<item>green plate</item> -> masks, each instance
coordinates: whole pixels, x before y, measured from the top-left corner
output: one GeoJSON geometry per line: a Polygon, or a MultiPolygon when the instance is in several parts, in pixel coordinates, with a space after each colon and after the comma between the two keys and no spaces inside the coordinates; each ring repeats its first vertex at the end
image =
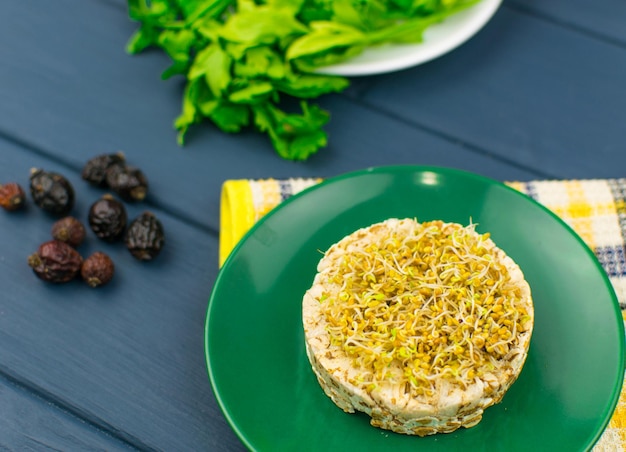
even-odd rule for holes
{"type": "Polygon", "coordinates": [[[568,226],[538,203],[498,182],[458,170],[430,167],[401,166],[370,169],[330,179],[289,199],[257,223],[231,254],[218,276],[209,303],[206,326],[206,353],[209,375],[217,400],[234,431],[249,449],[263,451],[423,451],[485,450],[492,451],[586,450],[596,442],[606,426],[620,395],[624,368],[624,329],[616,297],[609,281],[592,252],[568,226]],[[533,291],[536,321],[529,354],[521,375],[499,404],[486,410],[482,422],[475,427],[423,438],[401,435],[371,427],[367,415],[344,413],[327,398],[315,379],[305,353],[301,315],[301,297],[311,285],[322,250],[357,229],[391,217],[415,217],[421,221],[436,219],[467,224],[470,218],[520,265],[533,291]]]}

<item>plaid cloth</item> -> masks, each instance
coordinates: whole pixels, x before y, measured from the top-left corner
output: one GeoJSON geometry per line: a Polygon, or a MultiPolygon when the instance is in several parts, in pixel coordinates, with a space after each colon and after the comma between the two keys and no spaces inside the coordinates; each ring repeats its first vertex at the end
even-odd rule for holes
{"type": "MultiPolygon", "coordinates": [[[[600,180],[582,180],[507,182],[508,185],[529,196],[551,210],[572,227],[595,253],[614,286],[622,311],[622,316],[626,321],[626,179],[604,179],[600,180]]],[[[220,220],[220,267],[234,246],[255,222],[287,198],[321,181],[321,179],[300,179],[229,180],[224,183],[222,189],[220,220]]],[[[626,386],[622,391],[618,405],[607,428],[592,451],[626,451],[626,386]]]]}

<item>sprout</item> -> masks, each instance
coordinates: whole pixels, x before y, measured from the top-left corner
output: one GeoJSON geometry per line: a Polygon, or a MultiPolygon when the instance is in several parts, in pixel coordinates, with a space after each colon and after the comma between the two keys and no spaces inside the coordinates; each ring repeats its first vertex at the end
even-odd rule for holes
{"type": "Polygon", "coordinates": [[[476,233],[474,224],[464,227],[458,224],[433,221],[424,223],[406,222],[396,229],[384,224],[383,234],[371,234],[365,241],[363,235],[352,238],[326,274],[326,289],[318,300],[327,323],[331,343],[342,347],[354,366],[360,370],[365,387],[371,391],[381,382],[390,381],[402,383],[408,392],[416,395],[433,394],[435,381],[441,378],[463,387],[470,381],[504,365],[503,356],[520,344],[519,334],[528,330],[531,318],[523,304],[522,295],[505,266],[494,258],[494,245],[487,234],[476,233]],[[393,362],[402,370],[394,373],[388,370],[393,362]]]}

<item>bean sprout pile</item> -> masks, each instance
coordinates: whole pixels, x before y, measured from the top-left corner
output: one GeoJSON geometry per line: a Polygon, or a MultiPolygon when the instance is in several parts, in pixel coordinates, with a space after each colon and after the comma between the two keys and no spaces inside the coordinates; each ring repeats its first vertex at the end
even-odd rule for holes
{"type": "Polygon", "coordinates": [[[325,289],[318,298],[332,345],[339,346],[359,370],[359,385],[372,392],[383,382],[404,385],[405,393],[430,396],[435,392],[435,381],[443,379],[464,388],[474,380],[491,374],[518,353],[519,335],[532,327],[532,319],[522,300],[522,292],[494,251],[494,246],[488,235],[476,233],[474,224],[464,227],[455,223],[407,221],[400,227],[392,228],[384,223],[375,227],[367,237],[354,237],[344,242],[323,282],[325,289]]]}

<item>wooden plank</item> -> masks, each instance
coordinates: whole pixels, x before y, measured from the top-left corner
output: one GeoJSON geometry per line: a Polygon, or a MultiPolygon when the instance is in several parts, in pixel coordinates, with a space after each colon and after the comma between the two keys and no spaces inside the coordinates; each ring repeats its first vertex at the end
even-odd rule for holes
{"type": "Polygon", "coordinates": [[[377,78],[363,98],[366,103],[435,133],[449,135],[532,168],[540,168],[559,177],[568,178],[621,177],[626,163],[626,155],[623,151],[623,122],[626,99],[626,52],[620,48],[570,30],[559,28],[545,21],[504,8],[498,12],[491,23],[471,40],[448,56],[417,68],[377,78]]]}
{"type": "Polygon", "coordinates": [[[619,45],[626,45],[626,28],[624,24],[626,20],[626,3],[620,0],[598,0],[591,2],[584,0],[504,0],[504,6],[514,8],[519,11],[531,13],[545,19],[553,21],[559,24],[577,29],[581,32],[586,33],[619,45]]]}
{"type": "MultiPolygon", "coordinates": [[[[600,121],[577,111],[578,105],[592,105],[597,94],[616,93],[615,100],[600,97],[604,114],[615,114],[623,88],[606,72],[608,56],[616,57],[611,70],[622,70],[624,58],[604,44],[514,11],[504,11],[474,40],[444,59],[405,73],[362,80],[345,97],[331,96],[322,102],[332,113],[331,146],[306,164],[281,161],[254,133],[228,137],[207,126],[194,132],[189,148],[177,149],[170,123],[179,110],[180,82],[160,82],[158,75],[168,62],[158,52],[132,58],[123,53],[124,44],[134,29],[123,9],[105,2],[41,2],[36,7],[12,0],[0,4],[0,15],[11,18],[0,30],[0,39],[16,44],[0,48],[3,66],[0,70],[0,131],[7,140],[0,141],[0,180],[17,179],[24,184],[31,165],[65,172],[80,191],[76,212],[84,218],[88,205],[102,193],[80,182],[77,170],[94,153],[121,149],[150,176],[152,188],[149,206],[163,219],[168,235],[167,249],[157,262],[145,265],[133,261],[122,247],[104,246],[118,264],[119,275],[111,286],[93,292],[77,282],[57,288],[36,281],[23,261],[36,245],[47,238],[51,219],[34,208],[15,215],[0,214],[0,230],[11,239],[0,241],[0,269],[4,285],[0,308],[0,370],[28,382],[70,411],[140,447],[168,450],[244,450],[216,407],[206,375],[202,345],[204,313],[216,272],[219,187],[224,179],[247,177],[326,176],[366,166],[396,163],[416,163],[455,166],[502,179],[525,179],[550,176],[618,174],[606,162],[621,163],[612,147],[593,148],[596,160],[582,153],[552,155],[552,143],[585,145],[585,134],[597,141],[606,131],[611,145],[617,135],[614,115],[600,121]],[[584,68],[570,80],[577,54],[556,52],[582,43],[597,69],[584,68]],[[550,93],[554,88],[563,110],[531,97],[533,84],[550,93]],[[458,74],[477,91],[473,96],[455,99],[460,90],[458,74]],[[593,123],[573,132],[573,141],[560,142],[581,117],[593,123]],[[496,142],[483,140],[486,127],[503,127],[496,142]],[[537,119],[543,112],[564,114],[547,125],[537,119]],[[595,80],[610,83],[605,87],[582,85],[595,80]],[[569,98],[569,91],[584,90],[581,98],[569,98]],[[535,67],[547,68],[541,76],[535,67]],[[495,83],[501,77],[511,84],[495,83]]],[[[17,423],[16,415],[0,404],[0,415],[17,423]]],[[[86,253],[101,246],[93,237],[82,249],[86,253]]],[[[130,206],[133,216],[146,206],[130,206]]]]}
{"type": "Polygon", "coordinates": [[[94,451],[128,451],[137,449],[122,441],[118,440],[86,423],[82,420],[74,417],[18,386],[3,380],[0,384],[0,404],[3,421],[0,425],[0,450],[71,450],[94,451]]]}
{"type": "MultiPolygon", "coordinates": [[[[212,394],[204,360],[203,337],[204,322],[208,299],[217,270],[217,240],[214,235],[193,227],[158,210],[154,210],[166,229],[167,241],[162,254],[154,262],[144,263],[134,260],[122,244],[104,244],[89,231],[88,240],[79,250],[85,256],[98,249],[108,252],[116,264],[116,276],[110,285],[94,290],[79,281],[59,286],[47,284],[37,279],[26,264],[26,257],[36,249],[39,243],[48,240],[53,219],[31,203],[26,211],[12,213],[0,212],[0,270],[3,294],[0,300],[0,373],[10,375],[45,394],[62,408],[116,434],[121,439],[144,449],[179,450],[238,450],[242,447],[219,410],[212,394]]],[[[0,142],[0,181],[14,180],[26,186],[30,166],[64,173],[74,185],[77,193],[77,203],[73,213],[84,221],[89,205],[103,193],[85,184],[78,175],[61,165],[6,142],[0,142]]],[[[17,414],[8,405],[0,404],[0,418],[18,423],[17,414]]],[[[145,205],[127,205],[131,219],[143,210],[145,205]]]]}

